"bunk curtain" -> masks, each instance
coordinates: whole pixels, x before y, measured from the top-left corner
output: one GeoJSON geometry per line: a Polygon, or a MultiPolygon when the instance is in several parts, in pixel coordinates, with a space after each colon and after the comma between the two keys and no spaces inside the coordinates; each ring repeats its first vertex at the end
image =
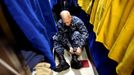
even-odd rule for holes
{"type": "Polygon", "coordinates": [[[81,8],[88,14],[90,15],[92,6],[93,4],[93,0],[78,0],[78,3],[81,8]]]}
{"type": "Polygon", "coordinates": [[[133,22],[134,16],[134,1],[132,0],[95,0],[94,3],[91,14],[90,23],[93,24],[94,28],[94,32],[96,33],[96,41],[102,42],[104,46],[109,50],[108,57],[112,59],[117,62],[118,62],[116,69],[117,74],[122,75],[131,75],[134,69],[134,55],[133,57],[134,49],[134,20],[133,22]]]}
{"type": "Polygon", "coordinates": [[[51,51],[52,43],[52,37],[55,33],[57,30],[55,26],[54,18],[53,17],[49,2],[48,0],[4,0],[4,2],[10,13],[15,21],[16,21],[17,25],[25,35],[27,38],[31,43],[33,47],[42,52],[45,57],[45,60],[49,60],[47,61],[51,64],[51,68],[54,69],[55,67],[55,63],[53,55],[51,51]]]}
{"type": "Polygon", "coordinates": [[[57,0],[48,0],[51,8],[51,10],[56,3],[57,5],[57,0]]]}
{"type": "MultiPolygon", "coordinates": [[[[14,45],[14,50],[19,58],[21,55],[24,59],[27,66],[28,64],[28,68],[29,67],[31,71],[33,70],[36,64],[43,60],[45,61],[43,54],[41,53],[37,50],[33,48],[25,36],[20,30],[17,26],[15,22],[8,11],[7,10],[7,9],[3,3],[4,2],[0,2],[0,20],[1,18],[0,25],[0,32],[4,32],[5,35],[6,35],[7,39],[11,44],[13,47],[14,45]]],[[[4,36],[4,35],[2,36],[3,38],[4,36]]]]}

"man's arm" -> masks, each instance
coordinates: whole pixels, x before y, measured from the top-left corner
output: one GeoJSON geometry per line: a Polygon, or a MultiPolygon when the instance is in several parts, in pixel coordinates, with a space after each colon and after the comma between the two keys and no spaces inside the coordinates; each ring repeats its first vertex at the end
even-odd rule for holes
{"type": "MultiPolygon", "coordinates": [[[[75,23],[79,32],[82,34],[82,38],[81,41],[83,38],[83,42],[86,42],[86,41],[88,37],[89,36],[88,31],[86,27],[82,21],[82,20],[76,17],[75,21],[77,21],[75,23]]],[[[82,50],[82,46],[81,46],[77,48],[75,54],[77,55],[81,55],[83,48],[82,50]]],[[[83,43],[83,44],[84,44],[85,43],[83,43]]]]}
{"type": "Polygon", "coordinates": [[[84,40],[85,42],[88,37],[89,36],[88,31],[86,27],[82,21],[81,19],[77,18],[77,22],[76,22],[78,30],[79,30],[82,35],[82,37],[84,40]]]}
{"type": "Polygon", "coordinates": [[[57,23],[58,33],[63,34],[64,33],[64,29],[62,25],[60,24],[62,24],[60,19],[57,23]]]}
{"type": "Polygon", "coordinates": [[[60,40],[69,47],[71,47],[71,44],[68,39],[65,35],[66,33],[65,34],[64,29],[60,20],[57,24],[58,31],[57,34],[60,39],[58,40],[60,40]]]}

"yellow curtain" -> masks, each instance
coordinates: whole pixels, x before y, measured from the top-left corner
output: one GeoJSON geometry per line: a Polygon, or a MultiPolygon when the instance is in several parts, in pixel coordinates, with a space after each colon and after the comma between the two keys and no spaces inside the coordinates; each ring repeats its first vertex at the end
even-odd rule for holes
{"type": "Polygon", "coordinates": [[[94,3],[91,13],[90,20],[90,24],[91,22],[94,26],[94,30],[97,36],[96,41],[102,42],[109,51],[108,57],[118,62],[119,63],[117,67],[116,66],[116,71],[118,74],[119,75],[131,75],[131,74],[134,69],[134,55],[133,57],[134,51],[134,17],[134,0],[95,0],[94,3]]]}
{"type": "Polygon", "coordinates": [[[92,13],[91,12],[92,0],[78,0],[79,7],[80,5],[84,11],[88,14],[92,13]]]}

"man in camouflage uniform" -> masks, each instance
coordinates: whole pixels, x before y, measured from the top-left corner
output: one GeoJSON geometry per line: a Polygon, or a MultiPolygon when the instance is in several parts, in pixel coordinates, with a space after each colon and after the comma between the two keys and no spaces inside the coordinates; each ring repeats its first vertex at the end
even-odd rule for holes
{"type": "Polygon", "coordinates": [[[79,55],[80,55],[82,51],[82,47],[84,46],[89,34],[88,33],[88,32],[83,22],[79,18],[75,16],[71,16],[69,12],[67,10],[63,10],[60,14],[61,18],[58,22],[57,24],[58,32],[53,36],[54,46],[54,50],[59,60],[59,65],[57,66],[56,67],[55,71],[60,72],[69,68],[70,67],[68,63],[66,61],[63,55],[64,55],[64,49],[69,50],[70,53],[72,54],[71,67],[75,69],[80,69],[82,66],[81,62],[77,59],[79,55]]]}

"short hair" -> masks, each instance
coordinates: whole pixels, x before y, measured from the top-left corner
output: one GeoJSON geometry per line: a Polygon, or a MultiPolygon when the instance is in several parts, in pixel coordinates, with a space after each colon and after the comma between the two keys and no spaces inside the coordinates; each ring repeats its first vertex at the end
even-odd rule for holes
{"type": "Polygon", "coordinates": [[[64,10],[60,12],[60,14],[61,18],[69,16],[71,16],[70,12],[68,10],[64,10]]]}

